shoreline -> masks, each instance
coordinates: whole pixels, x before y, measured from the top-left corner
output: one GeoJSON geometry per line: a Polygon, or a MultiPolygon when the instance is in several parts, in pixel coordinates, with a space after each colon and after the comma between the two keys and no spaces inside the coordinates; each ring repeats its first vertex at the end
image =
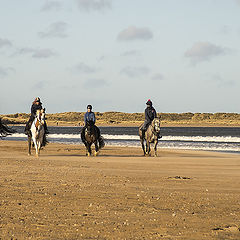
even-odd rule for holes
{"type": "MultiPolygon", "coordinates": [[[[203,127],[205,128],[210,127],[215,128],[213,127],[218,127],[235,128],[240,128],[240,125],[236,125],[216,124],[161,124],[161,127],[203,127]]],[[[96,126],[103,127],[138,127],[144,122],[142,122],[138,124],[101,124],[96,123],[96,126]]],[[[57,124],[59,125],[49,122],[47,122],[48,126],[55,127],[83,127],[83,125],[79,125],[74,123],[67,123],[57,124]]],[[[24,128],[26,124],[9,124],[7,125],[11,127],[18,126],[24,126],[24,128]]]]}

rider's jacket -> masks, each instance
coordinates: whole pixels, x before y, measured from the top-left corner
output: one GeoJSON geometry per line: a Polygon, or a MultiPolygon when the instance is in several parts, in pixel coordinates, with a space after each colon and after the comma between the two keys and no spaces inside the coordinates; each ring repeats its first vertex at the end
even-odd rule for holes
{"type": "Polygon", "coordinates": [[[34,104],[32,104],[31,109],[31,115],[34,116],[35,116],[37,110],[41,110],[42,108],[42,103],[38,104],[40,105],[34,104]]]}
{"type": "Polygon", "coordinates": [[[145,120],[147,123],[151,123],[153,120],[153,119],[157,117],[157,114],[155,109],[151,106],[149,108],[148,106],[145,110],[145,120]]]}
{"type": "Polygon", "coordinates": [[[86,122],[92,121],[95,125],[96,120],[94,112],[86,112],[84,116],[84,121],[86,125],[86,122]]]}

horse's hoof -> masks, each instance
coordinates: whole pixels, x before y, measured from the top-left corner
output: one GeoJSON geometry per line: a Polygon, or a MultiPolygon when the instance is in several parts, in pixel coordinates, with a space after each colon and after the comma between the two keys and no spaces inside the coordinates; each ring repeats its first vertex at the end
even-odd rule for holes
{"type": "Polygon", "coordinates": [[[87,156],[90,157],[92,155],[89,153],[87,153],[87,156]]]}
{"type": "Polygon", "coordinates": [[[93,155],[98,156],[99,154],[99,152],[95,152],[95,154],[93,155]]]}
{"type": "Polygon", "coordinates": [[[28,156],[31,156],[31,153],[28,153],[28,156]]]}

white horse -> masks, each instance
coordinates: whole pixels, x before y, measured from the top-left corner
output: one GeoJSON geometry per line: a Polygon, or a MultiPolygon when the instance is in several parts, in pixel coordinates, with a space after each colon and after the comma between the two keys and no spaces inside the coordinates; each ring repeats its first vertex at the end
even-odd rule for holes
{"type": "Polygon", "coordinates": [[[40,109],[42,110],[37,110],[35,118],[32,124],[30,129],[31,133],[31,136],[28,137],[28,155],[31,155],[31,140],[33,141],[35,148],[36,152],[36,156],[38,157],[40,153],[40,149],[43,142],[44,133],[45,133],[44,127],[45,121],[45,109],[40,109]]]}
{"type": "Polygon", "coordinates": [[[145,131],[145,136],[143,137],[141,128],[142,130],[143,123],[139,128],[139,134],[142,147],[144,154],[145,157],[147,155],[150,156],[150,151],[151,151],[150,147],[150,143],[154,143],[154,155],[156,158],[157,154],[157,150],[158,138],[161,138],[160,133],[160,119],[158,118],[154,118],[154,119],[147,129],[146,133],[145,131]],[[144,139],[146,142],[146,148],[145,150],[144,139]]]}

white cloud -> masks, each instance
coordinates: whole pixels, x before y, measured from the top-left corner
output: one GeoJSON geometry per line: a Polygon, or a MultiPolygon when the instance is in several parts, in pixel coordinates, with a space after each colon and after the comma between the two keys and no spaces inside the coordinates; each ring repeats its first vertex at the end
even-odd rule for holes
{"type": "Polygon", "coordinates": [[[220,34],[224,34],[225,35],[230,34],[232,30],[230,26],[225,25],[221,27],[219,31],[220,34]]]}
{"type": "Polygon", "coordinates": [[[223,78],[223,77],[218,74],[216,74],[212,76],[212,82],[213,82],[219,86],[217,87],[232,87],[236,85],[236,82],[231,80],[227,80],[223,78]]]}
{"type": "Polygon", "coordinates": [[[88,74],[95,73],[97,71],[96,68],[89,66],[82,62],[81,63],[77,65],[74,69],[78,71],[79,72],[85,73],[88,74]]]}
{"type": "Polygon", "coordinates": [[[32,56],[30,57],[37,58],[48,58],[54,56],[56,56],[56,54],[53,50],[49,49],[42,49],[26,48],[22,48],[18,50],[16,54],[20,55],[29,54],[32,56]]]}
{"type": "Polygon", "coordinates": [[[122,54],[122,56],[128,57],[131,56],[136,56],[140,54],[139,51],[135,50],[129,50],[131,51],[127,51],[122,54]]]}
{"type": "Polygon", "coordinates": [[[134,26],[131,26],[126,29],[120,32],[118,35],[117,39],[121,41],[127,41],[138,40],[142,40],[146,41],[152,39],[153,37],[153,33],[147,28],[138,28],[134,26]]]}
{"type": "Polygon", "coordinates": [[[34,58],[48,58],[54,56],[56,56],[56,52],[55,54],[51,49],[39,49],[35,51],[32,56],[34,58]]]}
{"type": "Polygon", "coordinates": [[[62,8],[62,3],[58,1],[55,1],[47,0],[43,6],[41,10],[42,11],[49,11],[53,10],[58,11],[62,8]]]}
{"type": "Polygon", "coordinates": [[[8,76],[10,72],[11,73],[16,71],[15,70],[14,68],[10,68],[9,66],[9,68],[5,68],[0,66],[0,78],[4,78],[8,76]]]}
{"type": "Polygon", "coordinates": [[[151,79],[155,81],[160,81],[164,79],[164,76],[162,74],[158,73],[158,74],[153,75],[151,79]]]}
{"type": "Polygon", "coordinates": [[[54,22],[56,23],[52,23],[44,32],[40,32],[38,33],[41,38],[66,38],[67,36],[66,32],[67,30],[68,24],[64,22],[54,22]]]}
{"type": "Polygon", "coordinates": [[[196,64],[200,62],[207,61],[208,61],[215,57],[227,54],[229,51],[230,53],[230,49],[219,46],[216,45],[208,42],[197,42],[189,49],[185,52],[185,57],[190,59],[193,64],[196,64]]]}
{"type": "Polygon", "coordinates": [[[145,76],[149,74],[150,71],[149,68],[145,67],[132,67],[128,66],[124,68],[123,68],[120,73],[132,78],[145,76]]]}
{"type": "Polygon", "coordinates": [[[112,5],[112,0],[76,0],[77,3],[79,7],[79,9],[89,11],[95,10],[96,11],[108,9],[110,9],[112,5]]]}
{"type": "Polygon", "coordinates": [[[104,87],[108,85],[108,82],[106,80],[102,79],[89,79],[85,81],[84,84],[84,88],[88,89],[91,88],[99,88],[104,87]]]}
{"type": "Polygon", "coordinates": [[[12,44],[10,40],[6,39],[0,38],[0,49],[2,47],[6,47],[4,46],[8,47],[12,46],[12,44]]]}

